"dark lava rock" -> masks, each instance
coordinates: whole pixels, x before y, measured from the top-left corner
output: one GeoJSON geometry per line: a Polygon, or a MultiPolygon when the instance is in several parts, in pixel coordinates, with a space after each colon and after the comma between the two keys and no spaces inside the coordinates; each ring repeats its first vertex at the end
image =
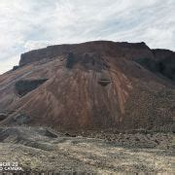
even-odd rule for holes
{"type": "Polygon", "coordinates": [[[102,86],[106,86],[112,82],[108,79],[102,78],[97,82],[102,86]]]}
{"type": "Polygon", "coordinates": [[[70,68],[69,69],[73,68],[73,66],[75,62],[75,58],[73,53],[69,53],[67,58],[66,61],[66,68],[70,68]]]}
{"type": "Polygon", "coordinates": [[[141,58],[133,60],[135,61],[147,69],[155,73],[162,74],[160,75],[164,76],[174,82],[175,82],[175,53],[171,51],[165,50],[152,50],[155,56],[154,60],[153,58],[141,58]]]}
{"type": "Polygon", "coordinates": [[[76,137],[76,135],[75,134],[65,133],[65,136],[70,137],[76,137]]]}
{"type": "Polygon", "coordinates": [[[44,79],[41,79],[39,80],[21,80],[17,82],[16,81],[15,87],[16,91],[19,96],[23,96],[35,89],[41,85],[46,81],[48,80],[44,79]]]}
{"type": "Polygon", "coordinates": [[[7,118],[7,115],[3,113],[0,113],[0,121],[1,121],[7,118]]]}
{"type": "Polygon", "coordinates": [[[14,71],[20,68],[20,66],[14,66],[12,70],[14,71]]]}
{"type": "Polygon", "coordinates": [[[13,122],[12,120],[13,123],[18,125],[22,125],[26,124],[30,122],[30,117],[28,115],[24,114],[19,114],[13,117],[13,122]]]}

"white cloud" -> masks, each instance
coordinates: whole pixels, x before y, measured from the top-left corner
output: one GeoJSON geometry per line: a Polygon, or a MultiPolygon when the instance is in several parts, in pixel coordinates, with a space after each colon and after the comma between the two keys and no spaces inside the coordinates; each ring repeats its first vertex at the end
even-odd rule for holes
{"type": "Polygon", "coordinates": [[[12,69],[15,64],[16,66],[16,64],[19,60],[19,55],[14,56],[10,57],[10,59],[7,59],[3,60],[3,64],[0,64],[0,74],[1,74],[7,71],[12,69]]]}
{"type": "Polygon", "coordinates": [[[71,43],[75,43],[93,40],[105,39],[107,40],[122,41],[137,42],[144,41],[151,47],[167,48],[173,50],[175,50],[175,1],[173,0],[142,0],[144,1],[136,0],[90,0],[86,1],[78,0],[25,0],[0,0],[0,73],[9,70],[9,68],[18,63],[19,58],[20,54],[26,51],[43,47],[53,44],[71,43]]]}
{"type": "Polygon", "coordinates": [[[52,42],[50,41],[43,41],[45,40],[41,41],[34,41],[30,40],[26,42],[24,46],[25,50],[29,51],[32,50],[36,50],[37,49],[46,47],[52,44],[52,42]]]}

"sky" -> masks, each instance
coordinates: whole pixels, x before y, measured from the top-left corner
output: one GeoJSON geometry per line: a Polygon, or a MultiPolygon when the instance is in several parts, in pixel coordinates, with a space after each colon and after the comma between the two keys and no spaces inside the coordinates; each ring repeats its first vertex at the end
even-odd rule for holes
{"type": "Polygon", "coordinates": [[[21,53],[40,48],[50,45],[70,43],[79,43],[88,41],[99,40],[125,41],[132,42],[140,42],[144,41],[150,48],[164,48],[172,50],[175,50],[175,0],[0,0],[0,74],[10,70],[13,66],[18,64],[21,53]]]}

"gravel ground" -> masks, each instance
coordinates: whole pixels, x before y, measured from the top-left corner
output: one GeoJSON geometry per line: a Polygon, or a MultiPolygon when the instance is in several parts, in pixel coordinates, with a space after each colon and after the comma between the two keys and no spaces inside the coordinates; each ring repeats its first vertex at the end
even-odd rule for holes
{"type": "Polygon", "coordinates": [[[70,137],[70,134],[59,133],[47,128],[31,128],[18,127],[14,128],[0,128],[0,162],[18,162],[25,172],[45,172],[65,174],[71,173],[78,174],[88,173],[91,174],[114,174],[129,173],[127,174],[136,173],[153,173],[157,174],[170,173],[175,174],[175,135],[170,133],[163,133],[143,134],[139,133],[131,134],[122,133],[112,134],[107,133],[93,134],[93,138],[84,137],[82,136],[70,137]]]}

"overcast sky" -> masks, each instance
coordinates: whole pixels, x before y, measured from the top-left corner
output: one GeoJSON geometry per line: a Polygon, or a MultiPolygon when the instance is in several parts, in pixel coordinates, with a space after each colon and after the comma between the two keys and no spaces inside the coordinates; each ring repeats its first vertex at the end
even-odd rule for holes
{"type": "Polygon", "coordinates": [[[0,0],[0,74],[12,68],[13,66],[18,64],[20,58],[20,54],[29,50],[44,47],[48,45],[67,43],[76,43],[95,40],[109,40],[118,41],[139,42],[144,41],[152,48],[166,48],[171,50],[175,50],[175,0],[0,0]]]}

